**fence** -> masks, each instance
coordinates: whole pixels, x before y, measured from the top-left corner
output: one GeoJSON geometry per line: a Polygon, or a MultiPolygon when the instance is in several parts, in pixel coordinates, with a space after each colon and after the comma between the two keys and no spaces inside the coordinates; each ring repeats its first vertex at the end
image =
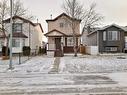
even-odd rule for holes
{"type": "Polygon", "coordinates": [[[87,54],[93,55],[97,55],[99,53],[98,48],[98,46],[86,46],[85,49],[87,54]]]}
{"type": "MultiPolygon", "coordinates": [[[[41,53],[40,54],[38,49],[32,49],[30,53],[30,55],[28,55],[24,56],[23,53],[19,52],[21,53],[17,53],[13,54],[12,60],[13,62],[13,64],[22,64],[29,60],[33,57],[40,55],[40,56],[44,54],[45,52],[46,54],[46,49],[43,49],[43,52],[41,53]]],[[[2,60],[2,56],[0,56],[1,57],[0,64],[3,64],[1,63],[5,64],[9,62],[9,59],[5,60],[2,60]]]]}

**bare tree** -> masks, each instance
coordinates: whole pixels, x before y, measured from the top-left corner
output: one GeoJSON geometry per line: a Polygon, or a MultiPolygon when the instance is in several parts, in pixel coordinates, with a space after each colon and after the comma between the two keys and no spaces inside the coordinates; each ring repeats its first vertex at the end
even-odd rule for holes
{"type": "Polygon", "coordinates": [[[71,26],[73,33],[73,38],[74,44],[73,42],[74,48],[74,54],[75,52],[74,56],[77,56],[76,40],[76,36],[75,31],[76,33],[75,29],[77,24],[76,21],[76,19],[81,19],[83,24],[83,28],[82,30],[83,32],[85,28],[89,26],[95,26],[99,24],[99,23],[103,18],[103,16],[96,12],[95,8],[96,6],[96,4],[94,3],[91,4],[89,9],[85,10],[82,4],[79,4],[81,3],[77,0],[65,0],[64,5],[63,3],[63,8],[66,14],[68,14],[72,19],[71,26]]]}
{"type": "Polygon", "coordinates": [[[82,5],[76,0],[65,0],[65,2],[63,6],[63,8],[68,15],[72,18],[70,24],[72,29],[73,35],[73,43],[74,55],[76,58],[77,54],[76,40],[76,30],[75,32],[77,25],[77,20],[81,19],[83,16],[84,15],[83,10],[83,5],[82,5]]]}
{"type": "Polygon", "coordinates": [[[85,28],[87,28],[89,26],[90,27],[94,27],[99,25],[103,19],[104,18],[101,14],[97,13],[95,9],[96,7],[96,3],[92,3],[86,11],[85,9],[84,17],[82,18],[83,26],[82,32],[84,32],[85,28]]]}
{"type": "Polygon", "coordinates": [[[34,15],[28,14],[28,9],[25,9],[23,5],[23,1],[22,3],[21,0],[14,0],[13,3],[14,1],[13,6],[13,15],[16,16],[20,16],[30,20],[32,20],[36,17],[32,16],[34,15]]]}

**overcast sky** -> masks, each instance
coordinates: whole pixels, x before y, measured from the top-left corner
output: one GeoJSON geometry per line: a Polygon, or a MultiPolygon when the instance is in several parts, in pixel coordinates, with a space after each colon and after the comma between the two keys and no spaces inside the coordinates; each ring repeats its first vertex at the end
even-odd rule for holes
{"type": "MultiPolygon", "coordinates": [[[[80,0],[78,1],[85,5],[83,6],[86,8],[93,2],[95,2],[97,5],[96,10],[105,17],[105,20],[103,22],[104,24],[108,24],[115,23],[121,25],[127,25],[127,0],[80,0]]],[[[45,32],[47,32],[47,23],[45,21],[46,19],[50,19],[50,15],[52,14],[54,18],[63,12],[62,7],[61,7],[63,3],[64,0],[23,0],[25,8],[28,8],[32,14],[36,16],[39,20],[39,21],[42,25],[42,28],[43,26],[45,32]]]]}

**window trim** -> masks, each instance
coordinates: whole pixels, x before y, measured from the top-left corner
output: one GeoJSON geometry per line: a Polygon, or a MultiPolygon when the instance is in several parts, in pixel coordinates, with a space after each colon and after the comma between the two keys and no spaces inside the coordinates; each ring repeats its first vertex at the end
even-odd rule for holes
{"type": "Polygon", "coordinates": [[[64,27],[64,23],[62,22],[60,23],[59,24],[60,28],[63,28],[64,27]]]}
{"type": "Polygon", "coordinates": [[[13,23],[13,32],[18,32],[16,33],[22,32],[22,23],[13,23]],[[21,29],[15,28],[16,25],[18,25],[19,28],[19,25],[21,29]]]}
{"type": "Polygon", "coordinates": [[[107,36],[108,41],[116,41],[120,40],[120,35],[119,31],[108,31],[107,36]]]}
{"type": "Polygon", "coordinates": [[[110,47],[105,47],[105,51],[108,52],[117,52],[118,51],[118,47],[114,46],[116,47],[110,46],[112,47],[108,46],[110,47]],[[116,49],[116,50],[115,51],[115,49],[116,49]]]}
{"type": "Polygon", "coordinates": [[[21,43],[20,39],[12,39],[12,46],[13,48],[17,48],[21,46],[20,43],[21,43]],[[18,42],[18,46],[17,44],[18,42]],[[14,41],[15,41],[15,42],[14,43],[14,41]]]}
{"type": "Polygon", "coordinates": [[[107,37],[106,36],[106,31],[103,31],[103,41],[106,41],[107,37]]]}

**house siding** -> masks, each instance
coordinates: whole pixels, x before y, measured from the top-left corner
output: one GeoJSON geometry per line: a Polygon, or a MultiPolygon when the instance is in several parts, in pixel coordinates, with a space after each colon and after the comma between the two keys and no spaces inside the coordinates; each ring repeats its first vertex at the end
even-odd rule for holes
{"type": "MultiPolygon", "coordinates": [[[[73,32],[72,29],[69,22],[70,22],[70,18],[69,20],[66,16],[63,16],[61,17],[55,21],[49,21],[48,24],[48,31],[53,31],[51,30],[56,29],[61,32],[65,34],[70,35],[71,34],[72,36],[73,32]],[[60,23],[64,23],[64,26],[62,27],[60,27],[60,23]]],[[[78,21],[77,20],[77,24],[75,28],[75,32],[78,34],[80,34],[80,22],[78,21]]]]}
{"type": "MultiPolygon", "coordinates": [[[[42,43],[44,35],[43,32],[39,26],[40,25],[37,25],[35,26],[30,23],[24,21],[16,18],[15,20],[14,18],[14,23],[21,23],[22,25],[22,33],[26,35],[28,38],[22,38],[12,37],[15,39],[20,39],[20,47],[13,47],[12,50],[13,53],[17,53],[22,52],[23,43],[22,45],[23,42],[23,39],[25,39],[25,46],[30,46],[30,47],[33,53],[34,51],[35,53],[35,50],[39,49],[40,45],[42,48],[42,43]]],[[[10,32],[10,23],[6,22],[8,23],[4,23],[5,25],[5,29],[9,34],[10,32]]]]}
{"type": "MultiPolygon", "coordinates": [[[[99,32],[99,52],[105,52],[105,47],[118,47],[118,51],[116,52],[123,52],[123,50],[125,46],[125,40],[124,35],[124,31],[123,31],[120,29],[116,27],[112,26],[113,27],[110,27],[103,31],[99,31],[98,34],[99,32]],[[106,41],[103,41],[103,32],[106,31],[106,36],[107,34],[109,30],[110,31],[118,31],[120,34],[120,39],[116,41],[109,41],[106,39],[106,41]]],[[[107,35],[106,37],[107,38],[108,38],[107,35]]]]}
{"type": "Polygon", "coordinates": [[[90,35],[89,36],[87,32],[84,32],[82,36],[82,42],[85,47],[85,45],[90,46],[97,46],[97,38],[98,36],[97,32],[94,33],[90,35]]]}

